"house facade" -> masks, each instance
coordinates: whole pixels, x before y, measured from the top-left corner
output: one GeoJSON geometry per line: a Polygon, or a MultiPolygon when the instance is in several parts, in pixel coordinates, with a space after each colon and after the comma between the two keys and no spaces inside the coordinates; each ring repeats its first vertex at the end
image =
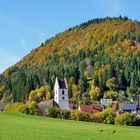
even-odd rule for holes
{"type": "Polygon", "coordinates": [[[108,103],[112,103],[112,99],[101,99],[101,104],[103,105],[107,105],[108,103]]]}
{"type": "Polygon", "coordinates": [[[137,108],[136,104],[123,104],[121,108],[121,111],[124,112],[136,113],[137,112],[137,108]]]}
{"type": "Polygon", "coordinates": [[[62,80],[61,80],[57,78],[56,78],[55,82],[54,91],[54,100],[58,105],[61,109],[63,109],[70,110],[68,98],[68,84],[66,78],[65,78],[62,80]]]}

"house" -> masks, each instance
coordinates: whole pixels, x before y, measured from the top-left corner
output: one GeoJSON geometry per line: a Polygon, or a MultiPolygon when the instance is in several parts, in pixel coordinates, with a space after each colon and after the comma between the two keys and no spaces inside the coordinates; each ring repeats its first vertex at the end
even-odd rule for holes
{"type": "Polygon", "coordinates": [[[127,112],[136,113],[137,109],[137,105],[135,104],[123,104],[121,108],[122,113],[123,112],[127,112]]]}
{"type": "Polygon", "coordinates": [[[54,100],[58,105],[61,109],[63,109],[70,110],[68,98],[68,84],[66,78],[65,78],[62,80],[61,80],[57,78],[56,78],[55,82],[54,91],[54,100]]]}
{"type": "Polygon", "coordinates": [[[103,105],[107,105],[108,103],[112,103],[112,99],[101,99],[101,104],[103,105]]]}
{"type": "Polygon", "coordinates": [[[78,109],[78,110],[82,112],[94,114],[95,113],[100,112],[104,109],[98,104],[93,104],[89,105],[80,105],[78,109]]]}

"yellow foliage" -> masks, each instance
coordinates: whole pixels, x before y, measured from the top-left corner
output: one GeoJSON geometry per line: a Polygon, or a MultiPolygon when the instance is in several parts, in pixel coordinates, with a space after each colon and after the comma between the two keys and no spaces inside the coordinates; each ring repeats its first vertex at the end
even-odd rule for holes
{"type": "Polygon", "coordinates": [[[72,93],[75,98],[78,94],[78,88],[76,84],[72,85],[72,93]]]}
{"type": "Polygon", "coordinates": [[[3,93],[5,89],[5,86],[3,85],[1,86],[0,87],[0,93],[3,93]]]}
{"type": "Polygon", "coordinates": [[[29,100],[32,101],[37,101],[48,100],[52,98],[50,90],[48,86],[41,86],[41,87],[31,91],[29,95],[29,100]]]}
{"type": "Polygon", "coordinates": [[[98,98],[100,95],[100,88],[94,85],[92,85],[89,93],[90,94],[90,98],[93,100],[98,100],[98,98]]]}

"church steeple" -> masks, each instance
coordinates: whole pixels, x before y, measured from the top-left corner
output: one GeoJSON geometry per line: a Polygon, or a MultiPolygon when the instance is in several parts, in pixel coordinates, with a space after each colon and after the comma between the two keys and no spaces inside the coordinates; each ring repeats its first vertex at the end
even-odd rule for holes
{"type": "Polygon", "coordinates": [[[70,110],[68,100],[68,86],[66,78],[63,79],[65,80],[61,80],[56,77],[54,89],[54,94],[55,92],[54,97],[54,101],[58,104],[60,108],[68,110],[70,110]]]}

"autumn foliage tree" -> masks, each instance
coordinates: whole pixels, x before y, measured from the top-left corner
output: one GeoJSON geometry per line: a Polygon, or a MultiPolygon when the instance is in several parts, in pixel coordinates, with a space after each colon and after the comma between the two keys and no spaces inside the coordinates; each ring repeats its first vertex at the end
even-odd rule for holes
{"type": "MultiPolygon", "coordinates": [[[[52,98],[52,93],[56,76],[63,79],[65,76],[68,81],[69,89],[69,97],[72,98],[75,96],[77,96],[78,103],[82,99],[82,95],[91,91],[91,95],[97,95],[92,97],[93,99],[102,98],[104,93],[108,91],[113,92],[118,90],[129,91],[129,93],[134,95],[139,94],[140,80],[140,62],[139,64],[140,56],[140,22],[136,21],[129,20],[128,18],[116,17],[112,18],[106,17],[108,18],[94,19],[71,28],[63,32],[58,34],[54,37],[47,40],[43,43],[37,48],[31,51],[31,53],[24,57],[24,59],[19,62],[15,65],[6,70],[0,77],[0,85],[5,86],[5,91],[10,93],[11,100],[15,102],[19,102],[27,100],[31,91],[41,87],[47,84],[50,88],[45,96],[41,90],[37,94],[33,92],[30,99],[35,98],[34,100],[40,101],[52,98]],[[91,89],[90,81],[100,89],[100,98],[97,94],[93,94],[94,88],[91,89]]],[[[112,93],[107,93],[111,94],[112,97],[112,93]]]]}
{"type": "Polygon", "coordinates": [[[92,100],[98,100],[100,95],[100,91],[99,87],[98,87],[94,85],[92,85],[89,92],[91,99],[92,100]]]}

